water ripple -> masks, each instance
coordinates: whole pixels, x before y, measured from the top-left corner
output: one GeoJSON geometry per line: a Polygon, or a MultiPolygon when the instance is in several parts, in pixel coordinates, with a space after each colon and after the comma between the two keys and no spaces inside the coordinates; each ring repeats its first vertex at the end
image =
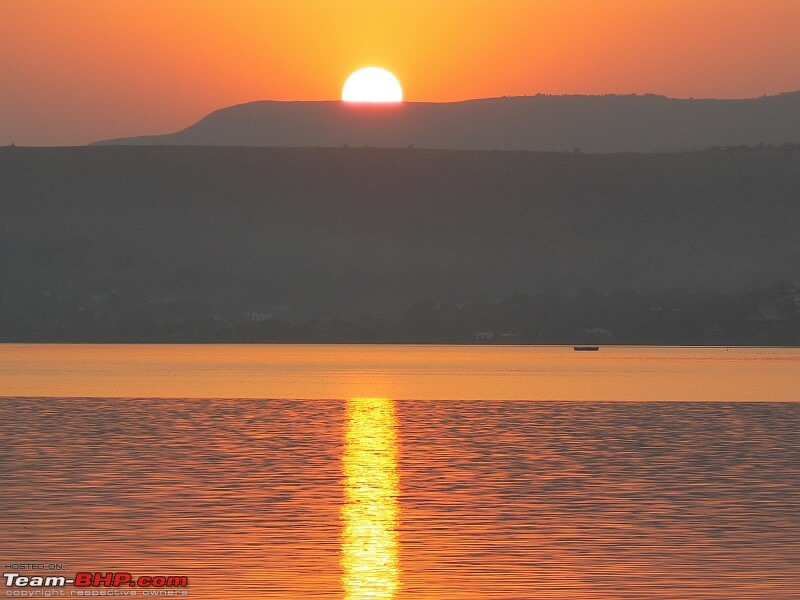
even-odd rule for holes
{"type": "Polygon", "coordinates": [[[142,574],[189,575],[191,596],[198,598],[343,598],[343,534],[358,477],[372,478],[370,501],[357,507],[389,557],[380,564],[394,598],[530,598],[625,599],[629,598],[800,599],[800,403],[641,403],[382,400],[359,411],[345,401],[136,399],[0,399],[0,556],[4,561],[63,562],[73,570],[119,570],[142,574]],[[379,449],[357,444],[359,427],[380,441],[379,449]],[[388,430],[362,418],[379,413],[390,416],[388,430]]]}

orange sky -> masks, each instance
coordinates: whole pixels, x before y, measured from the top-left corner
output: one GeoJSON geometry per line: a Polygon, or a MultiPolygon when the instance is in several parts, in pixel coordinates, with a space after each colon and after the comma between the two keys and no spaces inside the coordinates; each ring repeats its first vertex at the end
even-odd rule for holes
{"type": "Polygon", "coordinates": [[[192,123],[216,108],[259,99],[298,100],[338,99],[344,78],[354,69],[372,64],[388,68],[400,78],[408,101],[444,101],[508,95],[547,94],[657,93],[677,97],[751,97],[800,89],[800,0],[0,0],[0,144],[52,145],[81,144],[100,138],[174,131],[192,123]]]}

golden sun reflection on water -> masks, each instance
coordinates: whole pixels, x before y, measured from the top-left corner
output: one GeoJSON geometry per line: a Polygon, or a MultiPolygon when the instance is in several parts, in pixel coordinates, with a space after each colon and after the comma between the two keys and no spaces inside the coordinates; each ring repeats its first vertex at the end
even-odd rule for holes
{"type": "Polygon", "coordinates": [[[398,525],[399,513],[398,501],[399,479],[397,468],[397,448],[396,419],[393,400],[383,398],[356,398],[347,400],[345,444],[343,467],[345,478],[345,503],[342,509],[343,532],[341,561],[343,571],[342,580],[346,600],[394,598],[400,582],[398,525]]]}

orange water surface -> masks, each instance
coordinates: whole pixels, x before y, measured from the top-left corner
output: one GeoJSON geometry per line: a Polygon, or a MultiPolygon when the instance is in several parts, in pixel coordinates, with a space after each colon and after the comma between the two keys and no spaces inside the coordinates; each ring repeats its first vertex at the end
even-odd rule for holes
{"type": "MultiPolygon", "coordinates": [[[[800,597],[800,389],[798,350],[764,349],[603,347],[597,353],[576,353],[565,347],[4,345],[0,349],[0,558],[6,563],[58,563],[70,578],[77,570],[188,577],[188,597],[198,599],[497,600],[553,598],[591,600],[703,598],[709,600],[788,600],[800,597]]],[[[44,574],[28,567],[22,575],[44,574]]]]}
{"type": "Polygon", "coordinates": [[[356,397],[384,397],[398,399],[569,400],[682,401],[800,401],[800,349],[750,348],[604,347],[598,352],[574,352],[571,347],[517,346],[322,345],[47,345],[1,344],[0,349],[0,396],[342,399],[356,397]]]}

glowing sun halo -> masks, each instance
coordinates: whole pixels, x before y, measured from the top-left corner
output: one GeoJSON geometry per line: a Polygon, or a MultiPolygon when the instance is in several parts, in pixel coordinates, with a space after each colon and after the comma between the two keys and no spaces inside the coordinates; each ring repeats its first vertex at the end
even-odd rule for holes
{"type": "Polygon", "coordinates": [[[398,103],[403,101],[403,94],[401,86],[397,78],[387,70],[377,67],[366,67],[352,73],[345,82],[342,91],[342,100],[346,102],[361,103],[398,103]]]}

